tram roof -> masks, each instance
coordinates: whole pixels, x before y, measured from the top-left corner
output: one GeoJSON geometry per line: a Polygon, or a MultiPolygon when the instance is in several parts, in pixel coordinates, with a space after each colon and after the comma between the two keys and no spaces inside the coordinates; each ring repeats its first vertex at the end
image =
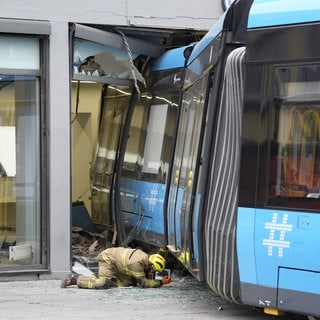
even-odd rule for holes
{"type": "Polygon", "coordinates": [[[233,2],[229,8],[223,13],[217,21],[210,29],[206,35],[196,44],[188,60],[188,65],[190,65],[219,35],[223,30],[232,30],[232,35],[230,35],[229,41],[234,41],[241,44],[244,40],[242,35],[246,33],[247,19],[248,12],[251,5],[251,1],[245,0],[239,0],[233,2]]]}
{"type": "MultiPolygon", "coordinates": [[[[301,23],[308,23],[320,21],[320,0],[254,0],[250,9],[247,25],[248,29],[268,27],[301,23]]],[[[184,51],[188,46],[170,50],[162,54],[151,70],[156,71],[183,67],[185,63],[184,51]]],[[[201,52],[205,50],[214,39],[220,34],[224,27],[227,11],[226,11],[210,29],[206,35],[195,45],[187,63],[189,65],[198,57],[201,52]]]]}
{"type": "Polygon", "coordinates": [[[320,21],[320,0],[254,0],[249,13],[248,24],[248,28],[257,28],[268,27],[301,23],[306,23],[320,21]]]}
{"type": "Polygon", "coordinates": [[[182,46],[184,47],[174,48],[176,49],[171,49],[165,52],[160,56],[152,67],[151,71],[157,71],[166,70],[170,69],[181,68],[185,66],[185,59],[184,52],[184,50],[191,46],[182,46]]]}
{"type": "Polygon", "coordinates": [[[224,13],[218,20],[210,29],[206,35],[196,44],[188,60],[188,64],[189,64],[207,47],[219,34],[222,31],[226,13],[224,13]]]}

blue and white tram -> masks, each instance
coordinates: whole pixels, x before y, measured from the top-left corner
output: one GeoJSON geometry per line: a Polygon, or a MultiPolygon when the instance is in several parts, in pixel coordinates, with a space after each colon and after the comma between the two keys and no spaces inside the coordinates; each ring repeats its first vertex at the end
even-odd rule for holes
{"type": "MultiPolygon", "coordinates": [[[[213,74],[219,84],[209,90],[206,131],[201,159],[207,159],[208,163],[201,162],[206,178],[198,178],[198,184],[204,181],[203,206],[199,214],[202,218],[200,241],[204,242],[200,254],[203,264],[203,276],[206,283],[217,293],[236,302],[263,307],[267,313],[278,314],[283,311],[319,316],[320,312],[318,301],[320,292],[320,265],[317,257],[320,247],[318,228],[319,224],[320,122],[319,67],[320,47],[315,40],[320,30],[320,4],[315,1],[259,1],[252,2],[247,18],[243,5],[248,2],[235,1],[224,18],[222,31],[199,54],[196,47],[189,59],[186,75],[187,81],[189,69],[193,71],[192,65],[202,61],[206,50],[211,49],[216,41],[225,34],[225,40],[220,47],[220,56],[216,63],[211,63],[213,74]],[[245,37],[237,17],[237,11],[248,19],[245,37]],[[233,13],[231,23],[227,16],[231,9],[233,13]],[[217,72],[219,64],[224,66],[221,73],[217,72]]],[[[204,64],[203,71],[211,66],[204,64]]]]}
{"type": "Polygon", "coordinates": [[[316,40],[320,35],[320,5],[318,1],[282,1],[254,1],[249,14],[245,62],[245,76],[242,130],[242,152],[240,166],[240,174],[237,219],[237,253],[239,272],[241,302],[263,307],[267,310],[274,309],[319,316],[320,312],[319,300],[320,296],[320,261],[317,257],[320,250],[319,228],[320,224],[320,183],[320,121],[320,45],[316,40]]]}

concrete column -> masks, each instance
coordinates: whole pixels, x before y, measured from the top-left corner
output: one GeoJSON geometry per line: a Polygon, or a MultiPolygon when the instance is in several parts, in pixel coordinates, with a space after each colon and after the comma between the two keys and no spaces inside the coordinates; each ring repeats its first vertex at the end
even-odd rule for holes
{"type": "MultiPolygon", "coordinates": [[[[49,108],[49,126],[48,130],[49,148],[49,197],[50,205],[49,230],[50,240],[49,247],[51,278],[59,278],[70,270],[71,252],[71,242],[70,238],[71,224],[71,171],[70,167],[71,163],[70,159],[71,155],[70,148],[70,99],[69,58],[68,22],[62,22],[50,21],[51,25],[50,47],[49,95],[50,99],[47,108],[49,108]]],[[[40,277],[47,277],[46,274],[40,277]]]]}

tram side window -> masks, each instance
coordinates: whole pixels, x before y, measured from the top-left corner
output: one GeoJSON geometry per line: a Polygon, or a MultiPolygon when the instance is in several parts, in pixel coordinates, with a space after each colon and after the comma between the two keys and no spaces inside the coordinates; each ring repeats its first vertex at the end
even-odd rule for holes
{"type": "Polygon", "coordinates": [[[160,95],[143,94],[135,106],[129,133],[129,137],[126,149],[123,168],[123,177],[146,181],[165,183],[168,176],[169,165],[173,143],[173,138],[177,116],[178,94],[174,93],[164,93],[160,95]]]}
{"type": "Polygon", "coordinates": [[[169,164],[171,160],[173,145],[173,139],[175,132],[178,110],[178,103],[179,95],[175,92],[161,92],[163,93],[154,94],[152,101],[149,107],[148,121],[146,139],[144,149],[144,159],[142,169],[142,179],[144,180],[162,183],[166,183],[168,176],[169,168],[169,164]]]}
{"type": "Polygon", "coordinates": [[[126,148],[122,172],[122,176],[126,178],[130,178],[134,179],[141,180],[141,169],[143,162],[143,148],[145,144],[147,123],[148,112],[147,107],[148,102],[146,97],[142,97],[137,103],[134,107],[134,110],[130,126],[129,137],[126,148]]]}
{"type": "Polygon", "coordinates": [[[320,70],[320,66],[307,66],[303,67],[280,68],[275,70],[273,108],[271,126],[270,162],[269,167],[269,205],[279,205],[287,207],[301,207],[312,208],[316,198],[320,198],[320,70]],[[281,202],[274,199],[281,199],[281,202]]]}

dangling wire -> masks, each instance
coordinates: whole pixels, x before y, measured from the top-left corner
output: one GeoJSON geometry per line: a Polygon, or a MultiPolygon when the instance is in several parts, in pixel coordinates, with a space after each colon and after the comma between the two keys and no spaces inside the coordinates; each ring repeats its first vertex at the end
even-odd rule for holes
{"type": "Polygon", "coordinates": [[[139,99],[140,97],[140,89],[138,85],[138,82],[136,77],[135,70],[136,69],[133,62],[132,53],[125,35],[122,31],[116,28],[115,29],[121,36],[123,41],[129,57],[129,61],[131,66],[131,73],[133,78],[134,84],[135,87],[138,94],[139,99]]]}

